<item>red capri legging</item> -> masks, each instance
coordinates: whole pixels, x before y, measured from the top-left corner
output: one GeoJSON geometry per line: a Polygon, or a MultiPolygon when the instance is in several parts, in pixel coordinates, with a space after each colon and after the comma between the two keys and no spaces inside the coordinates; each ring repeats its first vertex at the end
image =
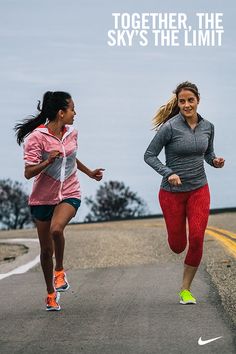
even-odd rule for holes
{"type": "Polygon", "coordinates": [[[159,199],[166,225],[168,234],[168,242],[171,249],[176,253],[180,253],[185,250],[187,243],[186,220],[188,220],[189,234],[188,240],[189,244],[188,249],[184,263],[191,266],[197,267],[200,263],[202,257],[204,236],[207,225],[209,215],[210,197],[209,189],[208,185],[204,185],[204,186],[192,191],[184,192],[170,192],[160,188],[159,199]]]}

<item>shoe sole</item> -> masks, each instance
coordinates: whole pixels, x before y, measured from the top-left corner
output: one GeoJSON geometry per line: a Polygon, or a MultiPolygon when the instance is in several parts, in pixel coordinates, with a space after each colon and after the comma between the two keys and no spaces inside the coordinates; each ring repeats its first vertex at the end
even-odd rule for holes
{"type": "Polygon", "coordinates": [[[59,292],[65,292],[70,289],[70,285],[68,283],[66,288],[56,288],[56,291],[59,292]]]}
{"type": "Polygon", "coordinates": [[[46,308],[46,311],[60,311],[61,309],[60,305],[59,307],[55,308],[46,308]]]}
{"type": "Polygon", "coordinates": [[[180,304],[186,305],[191,304],[196,304],[196,300],[195,302],[193,301],[189,301],[185,302],[182,300],[180,300],[180,304]]]}

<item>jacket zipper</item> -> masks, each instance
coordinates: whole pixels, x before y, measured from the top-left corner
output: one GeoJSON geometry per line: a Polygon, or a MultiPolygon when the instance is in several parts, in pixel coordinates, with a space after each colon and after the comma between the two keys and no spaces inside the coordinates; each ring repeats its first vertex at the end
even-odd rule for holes
{"type": "Polygon", "coordinates": [[[195,144],[195,153],[197,150],[197,144],[195,131],[196,127],[195,127],[193,131],[194,138],[195,144]]]}
{"type": "Polygon", "coordinates": [[[61,183],[59,191],[59,199],[61,202],[62,198],[62,191],[63,183],[65,179],[65,174],[66,160],[67,160],[66,156],[65,149],[62,142],[61,143],[61,144],[63,152],[63,158],[61,167],[60,182],[61,183]]]}

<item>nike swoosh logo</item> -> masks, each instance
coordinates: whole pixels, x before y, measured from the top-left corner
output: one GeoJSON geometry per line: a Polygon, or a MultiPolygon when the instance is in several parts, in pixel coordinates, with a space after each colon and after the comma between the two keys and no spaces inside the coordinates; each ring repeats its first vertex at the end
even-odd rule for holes
{"type": "Polygon", "coordinates": [[[222,336],[221,336],[207,340],[202,340],[201,337],[198,339],[198,344],[200,345],[204,345],[214,341],[220,338],[222,338],[222,336]]]}

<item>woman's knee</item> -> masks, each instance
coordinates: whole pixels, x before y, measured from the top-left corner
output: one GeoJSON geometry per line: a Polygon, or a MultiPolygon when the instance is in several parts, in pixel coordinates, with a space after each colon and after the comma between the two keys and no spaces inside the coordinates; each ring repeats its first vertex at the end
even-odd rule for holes
{"type": "Polygon", "coordinates": [[[50,232],[51,236],[52,234],[53,239],[60,238],[58,237],[63,237],[63,227],[58,223],[59,224],[55,224],[51,225],[50,232]]]}
{"type": "Polygon", "coordinates": [[[186,244],[186,242],[181,244],[178,243],[174,243],[168,240],[169,245],[171,249],[174,253],[179,254],[183,252],[185,250],[187,242],[186,244]]]}

